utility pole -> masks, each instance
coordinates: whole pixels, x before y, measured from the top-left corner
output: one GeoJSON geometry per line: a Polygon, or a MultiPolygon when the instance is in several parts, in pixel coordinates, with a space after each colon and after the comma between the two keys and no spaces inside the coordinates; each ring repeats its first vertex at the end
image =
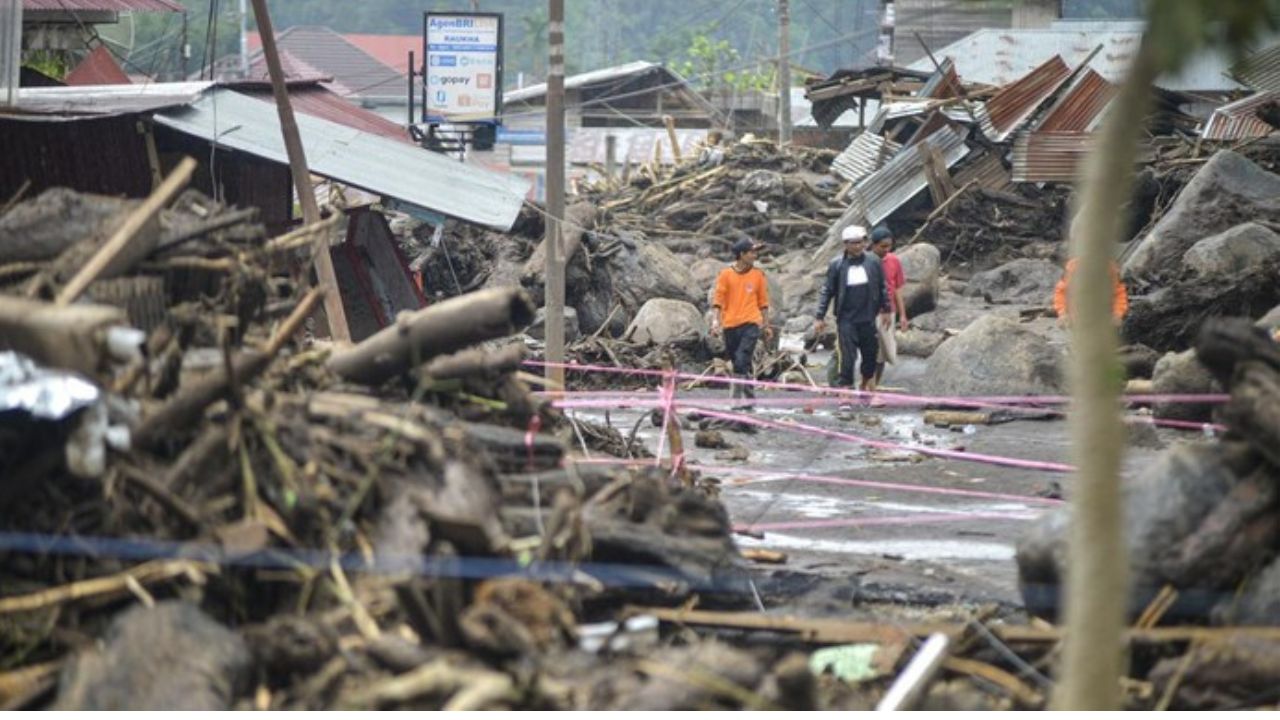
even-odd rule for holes
{"type": "Polygon", "coordinates": [[[779,44],[778,76],[779,100],[779,146],[784,145],[790,142],[792,137],[789,56],[790,52],[789,31],[789,0],[778,0],[777,12],[778,16],[779,44]]]}
{"type": "Polygon", "coordinates": [[[546,149],[547,221],[545,225],[545,300],[546,358],[550,364],[546,369],[546,377],[563,388],[564,368],[553,366],[565,360],[564,335],[565,274],[561,256],[562,221],[565,213],[565,156],[563,23],[564,15],[564,0],[549,0],[549,58],[546,115],[546,149]]]}
{"type": "Polygon", "coordinates": [[[23,0],[0,0],[0,105],[9,106],[16,106],[19,98],[22,34],[23,0]]]}
{"type": "MultiPolygon", "coordinates": [[[[305,225],[312,225],[321,219],[311,183],[300,135],[288,94],[271,23],[265,0],[253,0],[253,7],[271,80],[284,140],[296,191],[302,207],[305,225]]],[[[351,339],[331,257],[326,242],[316,255],[315,266],[320,288],[325,292],[325,307],[332,339],[345,342],[351,339]]]]}
{"type": "Polygon", "coordinates": [[[247,79],[249,75],[249,62],[247,16],[246,0],[239,0],[239,19],[240,23],[239,46],[241,77],[247,79]]]}

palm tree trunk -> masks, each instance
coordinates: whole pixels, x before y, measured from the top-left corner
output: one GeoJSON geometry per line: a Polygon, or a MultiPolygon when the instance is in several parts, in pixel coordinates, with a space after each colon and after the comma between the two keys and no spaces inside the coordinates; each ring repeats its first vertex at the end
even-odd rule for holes
{"type": "Polygon", "coordinates": [[[1071,375],[1074,405],[1070,423],[1073,455],[1077,470],[1074,492],[1065,603],[1066,636],[1059,683],[1053,692],[1052,705],[1056,710],[1111,710],[1120,708],[1120,678],[1125,671],[1123,637],[1128,594],[1128,553],[1122,526],[1123,512],[1119,473],[1125,435],[1118,402],[1123,377],[1116,354],[1117,336],[1111,317],[1112,289],[1110,263],[1125,224],[1123,208],[1132,191],[1135,158],[1157,66],[1149,41],[1145,37],[1127,77],[1106,117],[1099,142],[1085,162],[1079,214],[1070,231],[1072,253],[1079,259],[1069,291],[1073,317],[1071,375]]]}

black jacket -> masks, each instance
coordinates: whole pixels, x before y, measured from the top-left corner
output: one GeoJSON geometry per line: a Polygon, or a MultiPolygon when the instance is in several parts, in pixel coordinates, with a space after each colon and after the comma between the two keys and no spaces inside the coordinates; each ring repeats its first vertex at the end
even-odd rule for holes
{"type": "Polygon", "coordinates": [[[821,319],[825,317],[829,306],[833,300],[837,322],[863,322],[874,321],[876,314],[890,312],[891,308],[884,271],[879,259],[874,253],[864,250],[862,262],[867,271],[870,294],[864,307],[846,308],[845,316],[841,315],[845,286],[844,276],[850,263],[843,253],[831,261],[827,269],[825,281],[821,290],[815,317],[821,319]]]}

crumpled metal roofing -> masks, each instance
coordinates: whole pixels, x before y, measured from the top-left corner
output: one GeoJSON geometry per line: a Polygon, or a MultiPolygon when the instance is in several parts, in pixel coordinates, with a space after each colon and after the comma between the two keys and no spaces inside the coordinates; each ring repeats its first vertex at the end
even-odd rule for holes
{"type": "MultiPolygon", "coordinates": [[[[369,191],[389,196],[462,220],[508,231],[514,222],[530,184],[516,177],[485,171],[423,149],[409,149],[402,143],[300,113],[296,117],[310,172],[369,191]]],[[[276,106],[230,90],[216,88],[190,106],[162,111],[153,116],[156,122],[183,133],[199,137],[225,147],[284,164],[288,163],[276,106]]]]}
{"type": "Polygon", "coordinates": [[[1280,43],[1247,57],[1231,67],[1228,74],[1240,82],[1259,91],[1280,91],[1280,43]]]}
{"type": "Polygon", "coordinates": [[[960,81],[956,71],[954,61],[950,58],[944,58],[939,67],[920,90],[917,94],[921,97],[940,99],[956,97],[960,86],[960,81]]]}
{"type": "Polygon", "coordinates": [[[1276,129],[1260,119],[1255,114],[1258,109],[1267,104],[1280,101],[1280,92],[1265,91],[1220,107],[1214,110],[1201,131],[1202,138],[1208,140],[1236,140],[1268,136],[1276,129]]]}
{"type": "Polygon", "coordinates": [[[1071,70],[1061,56],[1055,55],[1020,79],[1002,88],[975,112],[985,136],[996,142],[1003,142],[1021,125],[1033,115],[1037,108],[1059,88],[1071,76],[1071,70]]]}
{"type": "Polygon", "coordinates": [[[20,88],[17,107],[3,108],[0,114],[8,118],[37,120],[43,122],[60,119],[74,119],[90,116],[110,116],[152,111],[161,108],[190,104],[197,101],[212,84],[208,82],[185,82],[181,83],[152,83],[148,84],[20,88]]]}
{"type": "MultiPolygon", "coordinates": [[[[924,163],[919,150],[908,150],[899,153],[881,168],[860,181],[851,192],[851,208],[853,216],[860,216],[867,224],[876,224],[883,220],[928,186],[924,163]]],[[[939,151],[946,166],[950,168],[970,153],[970,149],[966,143],[967,130],[961,130],[949,125],[936,131],[918,143],[918,147],[931,146],[939,151]]]]}
{"type": "Polygon", "coordinates": [[[861,132],[850,144],[832,163],[832,170],[847,180],[856,182],[880,168],[901,149],[901,145],[872,132],[861,132]]]}
{"type": "Polygon", "coordinates": [[[1092,147],[1094,134],[1072,131],[1035,131],[1021,134],[1015,139],[1012,154],[1012,177],[1015,182],[1073,182],[1076,178],[1077,169],[1080,161],[1092,147]]]}
{"type": "Polygon", "coordinates": [[[24,11],[103,12],[185,12],[185,8],[179,3],[172,0],[22,0],[24,11]]]}
{"type": "Polygon", "coordinates": [[[1036,131],[1065,132],[1082,132],[1091,130],[1095,127],[1104,110],[1116,94],[1118,88],[1104,79],[1100,74],[1091,69],[1085,69],[1064,95],[1057,101],[1036,126],[1036,131]]]}

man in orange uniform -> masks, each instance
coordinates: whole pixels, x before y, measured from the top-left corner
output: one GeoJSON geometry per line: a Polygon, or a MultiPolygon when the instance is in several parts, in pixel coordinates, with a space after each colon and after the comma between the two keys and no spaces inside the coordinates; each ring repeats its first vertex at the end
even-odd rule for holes
{"type": "MultiPolygon", "coordinates": [[[[1060,324],[1069,325],[1071,321],[1071,314],[1067,305],[1069,285],[1076,269],[1077,259],[1072,258],[1067,263],[1063,277],[1059,280],[1055,288],[1053,303],[1060,324]]],[[[1128,306],[1127,290],[1121,279],[1119,269],[1113,260],[1110,264],[1110,271],[1113,283],[1113,297],[1112,312],[1114,322],[1119,325],[1127,312],[1128,306]]]]}
{"type": "MultiPolygon", "coordinates": [[[[752,380],[752,360],[756,344],[762,333],[767,341],[773,333],[768,323],[769,300],[767,282],[762,271],[754,266],[758,251],[763,246],[743,237],[731,246],[735,256],[735,262],[721,271],[717,279],[713,302],[715,313],[711,330],[713,335],[724,334],[725,352],[732,362],[734,375],[752,380]]],[[[750,386],[734,383],[733,398],[754,398],[754,392],[750,386]]]]}

